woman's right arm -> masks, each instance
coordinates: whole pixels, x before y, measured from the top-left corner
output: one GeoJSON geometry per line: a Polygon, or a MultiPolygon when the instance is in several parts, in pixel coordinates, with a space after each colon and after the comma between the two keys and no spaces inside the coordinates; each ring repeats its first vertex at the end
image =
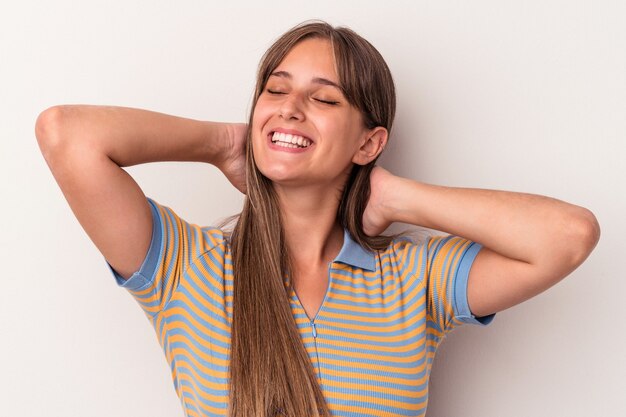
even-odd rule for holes
{"type": "Polygon", "coordinates": [[[243,177],[243,151],[245,125],[198,121],[145,110],[121,107],[78,105],[63,105],[49,108],[40,114],[36,123],[36,136],[43,155],[73,212],[88,235],[112,267],[122,276],[127,278],[140,268],[148,250],[152,232],[152,221],[149,203],[139,186],[122,167],[157,161],[190,161],[211,163],[221,169],[235,186],[241,190],[237,180],[243,177]]]}

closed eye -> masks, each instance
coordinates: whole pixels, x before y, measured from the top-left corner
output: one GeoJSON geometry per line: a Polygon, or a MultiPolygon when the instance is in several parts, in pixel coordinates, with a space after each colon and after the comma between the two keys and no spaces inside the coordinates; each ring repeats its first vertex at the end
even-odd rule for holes
{"type": "Polygon", "coordinates": [[[271,94],[286,94],[286,93],[281,91],[268,89],[266,91],[271,94]]]}
{"type": "Polygon", "coordinates": [[[334,101],[326,100],[316,98],[313,100],[315,100],[322,103],[330,105],[336,105],[340,103],[338,101],[334,101]]]}

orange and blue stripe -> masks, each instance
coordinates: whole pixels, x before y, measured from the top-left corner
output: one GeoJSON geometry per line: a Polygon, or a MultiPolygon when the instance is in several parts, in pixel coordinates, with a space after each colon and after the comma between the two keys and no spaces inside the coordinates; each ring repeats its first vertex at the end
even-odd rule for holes
{"type": "MultiPolygon", "coordinates": [[[[295,292],[291,290],[291,306],[303,343],[318,374],[319,381],[333,415],[344,417],[421,416],[425,414],[428,398],[428,380],[436,350],[446,333],[462,323],[488,324],[494,315],[476,319],[470,312],[466,295],[469,270],[481,245],[456,236],[431,237],[419,245],[405,239],[394,241],[386,250],[373,253],[367,251],[354,242],[346,231],[342,249],[329,268],[329,284],[325,298],[316,316],[312,319],[307,316],[295,292]]],[[[152,323],[170,366],[175,388],[188,417],[226,416],[228,396],[228,376],[233,294],[233,274],[231,253],[227,236],[219,229],[188,224],[169,208],[148,198],[153,216],[153,232],[150,247],[141,268],[126,281],[107,263],[118,283],[132,294],[152,323]]]]}

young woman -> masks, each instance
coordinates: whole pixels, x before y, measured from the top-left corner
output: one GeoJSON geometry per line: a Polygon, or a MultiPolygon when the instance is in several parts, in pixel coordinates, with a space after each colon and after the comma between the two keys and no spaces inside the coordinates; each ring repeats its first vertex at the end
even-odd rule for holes
{"type": "Polygon", "coordinates": [[[55,106],[41,113],[35,129],[41,150],[75,215],[107,261],[119,284],[131,292],[152,322],[173,373],[174,384],[187,416],[424,416],[428,396],[428,379],[436,348],[447,332],[462,323],[488,323],[494,314],[546,290],[579,266],[599,241],[599,224],[589,210],[554,199],[530,194],[436,186],[398,177],[374,164],[388,141],[395,111],[395,89],[387,65],[371,44],[350,30],[316,22],[299,25],[282,36],[266,53],[260,65],[250,120],[247,125],[197,121],[137,109],[94,106],[55,106]],[[171,209],[145,197],[138,185],[121,167],[166,160],[208,162],[218,167],[235,187],[246,194],[245,205],[232,232],[187,223],[171,209]],[[422,244],[379,235],[396,220],[443,231],[451,236],[432,237],[422,244]]]}

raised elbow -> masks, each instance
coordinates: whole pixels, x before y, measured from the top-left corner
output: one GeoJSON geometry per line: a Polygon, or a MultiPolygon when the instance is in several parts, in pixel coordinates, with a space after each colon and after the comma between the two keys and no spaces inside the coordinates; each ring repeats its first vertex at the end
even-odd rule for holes
{"type": "Polygon", "coordinates": [[[67,106],[53,106],[40,113],[35,124],[35,135],[42,152],[45,152],[54,148],[58,148],[64,136],[62,132],[67,116],[67,106]]]}
{"type": "Polygon", "coordinates": [[[574,268],[581,264],[589,255],[599,241],[601,232],[599,222],[593,213],[589,210],[581,207],[576,215],[570,222],[570,239],[571,249],[570,258],[574,268]]]}

